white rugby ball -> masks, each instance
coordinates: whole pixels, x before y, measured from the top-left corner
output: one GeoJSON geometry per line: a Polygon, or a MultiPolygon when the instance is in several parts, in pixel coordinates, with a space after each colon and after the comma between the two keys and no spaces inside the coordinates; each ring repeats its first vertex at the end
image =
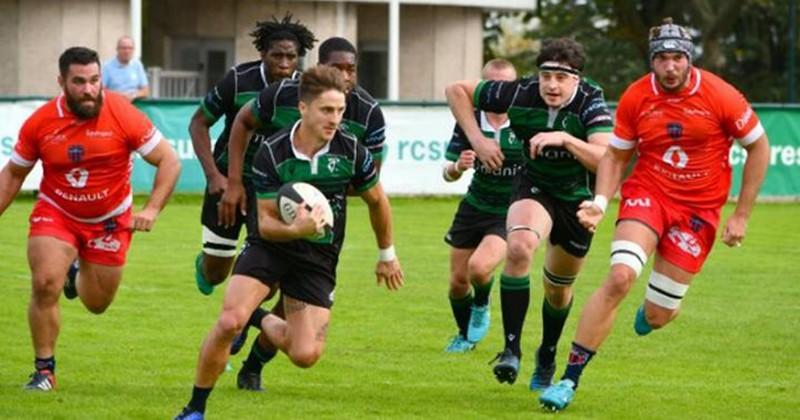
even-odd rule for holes
{"type": "Polygon", "coordinates": [[[297,216],[298,206],[302,203],[309,212],[317,205],[321,206],[323,210],[323,218],[325,222],[324,228],[312,237],[319,238],[323,237],[333,229],[333,225],[334,219],[332,210],[328,201],[324,194],[311,184],[300,182],[291,182],[281,186],[278,192],[277,199],[277,203],[281,218],[286,224],[291,224],[297,216]]]}

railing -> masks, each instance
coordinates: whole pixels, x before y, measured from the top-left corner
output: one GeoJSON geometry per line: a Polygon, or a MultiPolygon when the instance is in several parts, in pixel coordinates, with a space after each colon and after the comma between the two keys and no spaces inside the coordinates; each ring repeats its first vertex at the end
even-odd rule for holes
{"type": "Polygon", "coordinates": [[[151,98],[195,98],[201,95],[200,88],[200,73],[195,71],[173,70],[169,70],[158,67],[150,67],[147,71],[151,89],[151,98]]]}

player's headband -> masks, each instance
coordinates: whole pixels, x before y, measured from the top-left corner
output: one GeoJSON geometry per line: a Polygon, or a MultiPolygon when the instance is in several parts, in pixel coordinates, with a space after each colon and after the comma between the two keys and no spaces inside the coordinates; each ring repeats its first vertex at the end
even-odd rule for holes
{"type": "Polygon", "coordinates": [[[540,71],[564,72],[576,76],[580,76],[580,70],[574,68],[566,64],[554,61],[547,61],[538,66],[540,71]]]}

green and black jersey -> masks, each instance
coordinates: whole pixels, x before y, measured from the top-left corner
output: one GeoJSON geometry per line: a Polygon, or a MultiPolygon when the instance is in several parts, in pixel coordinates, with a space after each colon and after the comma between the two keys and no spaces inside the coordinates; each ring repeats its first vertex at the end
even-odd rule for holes
{"type": "MultiPolygon", "coordinates": [[[[548,107],[539,93],[539,83],[537,78],[525,78],[513,82],[493,81],[481,81],[475,89],[474,100],[475,107],[486,112],[508,113],[512,129],[517,137],[524,142],[524,150],[529,150],[529,140],[539,132],[564,131],[577,138],[586,141],[591,134],[598,132],[612,132],[612,116],[604,99],[602,88],[585,78],[580,81],[572,98],[564,105],[557,109],[548,107]]],[[[594,177],[565,147],[546,147],[543,153],[532,160],[529,153],[523,153],[526,164],[523,170],[524,175],[528,177],[534,187],[557,198],[567,201],[578,201],[593,197],[594,177]]]]}
{"type": "MultiPolygon", "coordinates": [[[[220,118],[225,116],[225,127],[215,143],[213,154],[218,167],[223,173],[227,173],[227,147],[232,126],[239,109],[249,101],[257,97],[258,93],[268,86],[268,68],[259,60],[239,64],[231,68],[226,74],[207,94],[201,102],[200,106],[206,116],[212,124],[220,118]]],[[[250,143],[258,143],[266,137],[263,133],[255,133],[250,143]]],[[[302,73],[295,71],[291,78],[297,78],[302,73]]]]}
{"type": "MultiPolygon", "coordinates": [[[[355,137],[360,144],[367,148],[376,160],[382,159],[385,137],[385,123],[383,114],[377,101],[359,85],[348,93],[346,100],[346,108],[341,125],[344,129],[355,137]]],[[[271,133],[290,126],[301,117],[298,108],[299,96],[299,80],[292,80],[286,79],[280,83],[269,86],[260,93],[255,103],[254,114],[261,122],[265,132],[271,133]]]]}
{"type": "Polygon", "coordinates": [[[296,122],[293,126],[283,129],[262,143],[254,157],[253,166],[253,181],[258,199],[276,199],[278,191],[283,184],[291,182],[305,182],[315,186],[326,196],[333,211],[334,219],[334,227],[333,232],[318,240],[305,239],[288,242],[274,243],[258,238],[250,237],[251,241],[256,240],[267,246],[293,247],[299,249],[306,249],[311,242],[321,252],[339,254],[345,232],[347,192],[350,184],[357,193],[365,192],[378,183],[377,171],[371,154],[351,134],[339,129],[329,143],[313,157],[309,158],[296,150],[293,145],[293,136],[300,122],[296,122]]]}
{"type": "MultiPolygon", "coordinates": [[[[482,212],[499,215],[506,215],[512,194],[514,177],[524,164],[522,153],[522,142],[517,139],[510,127],[508,122],[497,131],[490,125],[484,111],[475,111],[475,117],[484,136],[491,138],[498,142],[505,157],[502,167],[496,170],[492,170],[485,166],[476,158],[474,165],[474,174],[464,199],[468,203],[482,212]]],[[[446,151],[446,159],[454,162],[458,160],[461,152],[473,149],[462,129],[457,123],[446,151]]]]}

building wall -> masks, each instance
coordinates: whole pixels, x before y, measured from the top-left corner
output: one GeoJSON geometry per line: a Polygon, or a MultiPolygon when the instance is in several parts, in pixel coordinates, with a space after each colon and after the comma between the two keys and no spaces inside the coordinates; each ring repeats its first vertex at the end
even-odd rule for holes
{"type": "Polygon", "coordinates": [[[482,45],[482,11],[472,7],[424,6],[405,6],[401,8],[400,27],[400,100],[444,100],[444,88],[449,83],[456,80],[479,78],[482,64],[483,49],[482,45]]]}
{"type": "Polygon", "coordinates": [[[81,45],[97,50],[102,61],[114,56],[116,40],[127,33],[129,26],[129,0],[0,0],[0,43],[0,95],[55,95],[59,89],[57,83],[58,69],[57,60],[62,51],[71,46],[81,45]]]}
{"type": "MultiPolygon", "coordinates": [[[[219,38],[233,39],[235,44],[234,58],[237,63],[257,59],[258,54],[253,45],[250,33],[255,27],[256,22],[272,19],[272,15],[281,19],[288,11],[296,19],[311,29],[319,41],[336,35],[355,40],[357,34],[356,11],[355,5],[345,4],[342,10],[344,15],[342,32],[338,34],[337,4],[326,2],[304,2],[249,0],[165,0],[149,2],[144,18],[148,21],[147,33],[144,39],[147,63],[169,68],[171,64],[169,51],[171,40],[178,37],[219,38]]],[[[316,64],[316,48],[307,54],[307,65],[316,64]]]]}

